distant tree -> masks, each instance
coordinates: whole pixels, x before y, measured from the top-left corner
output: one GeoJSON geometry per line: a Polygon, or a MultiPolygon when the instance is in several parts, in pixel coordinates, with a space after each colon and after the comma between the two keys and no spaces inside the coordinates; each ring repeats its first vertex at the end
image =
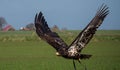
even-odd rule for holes
{"type": "Polygon", "coordinates": [[[53,31],[59,31],[59,29],[57,25],[55,25],[51,28],[52,30],[53,31]]]}
{"type": "Polygon", "coordinates": [[[60,30],[62,31],[66,31],[68,29],[65,27],[60,30]]]}
{"type": "Polygon", "coordinates": [[[0,30],[2,30],[2,29],[7,23],[4,17],[0,17],[0,30]]]}
{"type": "Polygon", "coordinates": [[[29,23],[31,24],[26,25],[26,28],[30,30],[35,30],[35,27],[33,23],[29,23]]]}

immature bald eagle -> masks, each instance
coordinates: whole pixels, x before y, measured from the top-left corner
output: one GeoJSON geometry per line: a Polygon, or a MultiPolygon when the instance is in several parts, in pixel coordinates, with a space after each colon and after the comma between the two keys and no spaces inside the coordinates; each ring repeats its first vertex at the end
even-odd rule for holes
{"type": "Polygon", "coordinates": [[[79,34],[75,39],[70,45],[67,45],[60,37],[56,32],[52,32],[48,26],[48,25],[41,11],[38,15],[37,13],[35,17],[35,22],[36,32],[40,38],[44,40],[48,43],[55,49],[56,49],[57,53],[58,54],[63,57],[69,59],[73,59],[74,66],[75,70],[76,70],[75,64],[74,61],[75,60],[90,58],[92,56],[87,54],[82,54],[80,53],[82,50],[89,42],[95,33],[97,29],[102,23],[105,18],[109,13],[108,7],[107,6],[103,4],[98,10],[95,16],[91,21],[79,34]]]}

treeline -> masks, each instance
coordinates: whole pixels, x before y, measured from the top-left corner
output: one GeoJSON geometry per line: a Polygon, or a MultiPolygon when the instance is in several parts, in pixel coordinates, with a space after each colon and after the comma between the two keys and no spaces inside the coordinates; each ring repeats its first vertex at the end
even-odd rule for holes
{"type": "MultiPolygon", "coordinates": [[[[14,41],[12,42],[17,41],[23,42],[26,41],[41,41],[41,39],[37,36],[35,31],[18,31],[10,32],[12,31],[8,32],[10,31],[6,32],[0,32],[0,40],[1,42],[10,41],[14,41]]],[[[103,41],[107,40],[105,41],[109,40],[116,41],[120,41],[120,34],[117,33],[117,35],[115,34],[110,35],[112,34],[98,34],[100,33],[96,34],[95,35],[92,40],[91,42],[98,42],[103,41]]],[[[71,43],[75,38],[78,34],[80,32],[76,31],[57,31],[57,32],[64,41],[68,43],[71,43]]]]}

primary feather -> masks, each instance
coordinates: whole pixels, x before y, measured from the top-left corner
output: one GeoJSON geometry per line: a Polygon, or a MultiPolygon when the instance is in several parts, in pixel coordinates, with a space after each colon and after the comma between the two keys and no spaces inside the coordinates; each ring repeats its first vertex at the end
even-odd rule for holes
{"type": "Polygon", "coordinates": [[[80,52],[89,42],[91,40],[97,29],[102,23],[107,15],[109,14],[109,11],[107,6],[103,4],[97,12],[95,16],[91,21],[79,34],[71,44],[70,47],[78,48],[77,49],[77,51],[80,52]]]}
{"type": "Polygon", "coordinates": [[[56,49],[57,51],[61,48],[65,48],[67,45],[59,36],[56,32],[52,32],[48,26],[47,22],[46,22],[42,13],[41,11],[38,15],[36,14],[35,18],[35,22],[36,32],[40,38],[44,40],[56,49]]]}

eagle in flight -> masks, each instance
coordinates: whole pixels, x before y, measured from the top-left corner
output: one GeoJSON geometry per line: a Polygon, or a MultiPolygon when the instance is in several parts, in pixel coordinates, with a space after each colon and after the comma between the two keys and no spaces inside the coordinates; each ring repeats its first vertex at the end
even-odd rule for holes
{"type": "Polygon", "coordinates": [[[107,15],[109,14],[109,11],[107,5],[102,4],[102,6],[98,9],[96,14],[92,20],[90,22],[78,35],[73,41],[70,45],[67,45],[60,37],[56,32],[51,31],[51,30],[48,25],[47,22],[44,17],[41,11],[39,14],[36,14],[34,22],[35,23],[36,31],[37,35],[43,40],[47,42],[49,44],[55,49],[57,53],[56,54],[68,59],[73,59],[73,62],[75,70],[76,70],[76,69],[75,65],[74,60],[87,59],[91,57],[91,55],[87,54],[82,54],[80,53],[82,50],[89,42],[91,40],[97,29],[102,23],[107,15]]]}

